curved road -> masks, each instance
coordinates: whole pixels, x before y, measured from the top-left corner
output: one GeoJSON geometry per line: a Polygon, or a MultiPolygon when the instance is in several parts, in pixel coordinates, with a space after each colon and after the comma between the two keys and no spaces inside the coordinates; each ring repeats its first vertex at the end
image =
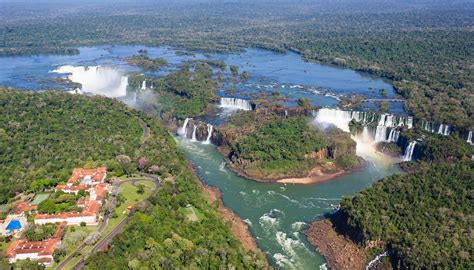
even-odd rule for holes
{"type": "MultiPolygon", "coordinates": [[[[101,249],[116,235],[120,232],[134,212],[134,208],[123,220],[102,239],[90,250],[85,255],[88,255],[101,249]]],[[[158,189],[161,184],[161,180],[156,176],[150,174],[142,173],[142,178],[131,178],[120,181],[113,184],[114,186],[118,188],[124,183],[128,182],[132,182],[131,185],[136,186],[136,181],[150,180],[155,183],[155,187],[150,195],[142,201],[149,199],[158,189]]],[[[60,270],[64,268],[70,261],[77,257],[84,248],[88,246],[86,243],[82,243],[74,252],[56,267],[56,270],[60,270]]],[[[104,216],[104,217],[97,231],[100,233],[104,230],[107,224],[109,216],[108,211],[104,216]]],[[[81,269],[84,264],[84,255],[72,268],[73,269],[81,269]]]]}

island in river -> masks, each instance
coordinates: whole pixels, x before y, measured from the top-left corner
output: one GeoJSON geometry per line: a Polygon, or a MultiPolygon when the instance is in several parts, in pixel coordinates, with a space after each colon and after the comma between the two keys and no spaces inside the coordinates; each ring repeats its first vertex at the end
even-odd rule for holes
{"type": "Polygon", "coordinates": [[[229,168],[241,176],[260,182],[271,182],[305,184],[317,183],[332,179],[363,166],[363,160],[356,155],[356,143],[351,138],[349,133],[343,132],[337,128],[329,126],[324,127],[313,124],[309,119],[311,108],[298,107],[283,109],[282,115],[279,108],[266,108],[248,112],[240,112],[231,116],[228,122],[217,129],[215,137],[220,151],[224,156],[229,168]]]}

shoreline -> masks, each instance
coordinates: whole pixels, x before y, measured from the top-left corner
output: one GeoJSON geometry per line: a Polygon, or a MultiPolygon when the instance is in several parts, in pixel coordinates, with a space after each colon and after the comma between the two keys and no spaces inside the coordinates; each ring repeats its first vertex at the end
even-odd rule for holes
{"type": "Polygon", "coordinates": [[[261,183],[269,183],[292,184],[296,184],[307,185],[321,183],[325,182],[330,181],[338,177],[346,174],[350,174],[356,171],[361,170],[367,166],[367,162],[363,160],[360,165],[354,168],[346,170],[341,169],[337,168],[335,172],[330,173],[326,173],[322,171],[322,167],[318,165],[312,168],[306,176],[298,177],[267,178],[260,178],[249,175],[239,168],[233,165],[226,156],[226,154],[223,148],[219,146],[217,148],[219,153],[223,155],[225,163],[230,170],[239,176],[247,179],[261,183]]]}
{"type": "Polygon", "coordinates": [[[355,270],[360,269],[365,269],[366,263],[368,260],[368,256],[364,249],[359,247],[350,239],[336,232],[333,223],[328,219],[322,219],[310,223],[304,232],[308,241],[325,260],[329,269],[355,270]]]}
{"type": "MultiPolygon", "coordinates": [[[[204,183],[196,175],[198,185],[202,190],[205,197],[211,205],[217,203],[218,205],[217,211],[225,223],[228,223],[233,234],[237,241],[239,241],[245,250],[254,252],[262,256],[268,264],[268,260],[264,252],[260,249],[259,249],[253,236],[250,232],[247,224],[235,213],[230,209],[225,206],[221,198],[221,193],[218,188],[209,186],[204,183]]],[[[196,176],[194,165],[190,162],[192,164],[188,165],[196,176]]]]}

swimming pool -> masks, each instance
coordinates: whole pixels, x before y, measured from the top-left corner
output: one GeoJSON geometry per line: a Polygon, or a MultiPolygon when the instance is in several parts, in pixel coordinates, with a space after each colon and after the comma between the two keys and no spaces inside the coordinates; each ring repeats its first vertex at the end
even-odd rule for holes
{"type": "Polygon", "coordinates": [[[13,219],[15,220],[11,220],[6,228],[7,231],[11,230],[15,230],[23,228],[22,227],[21,222],[19,220],[13,219]]]}

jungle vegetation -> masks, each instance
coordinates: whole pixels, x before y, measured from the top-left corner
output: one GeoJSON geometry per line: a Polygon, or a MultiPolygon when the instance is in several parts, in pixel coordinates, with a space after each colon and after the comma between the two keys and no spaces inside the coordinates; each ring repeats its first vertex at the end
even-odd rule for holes
{"type": "MultiPolygon", "coordinates": [[[[108,166],[108,177],[141,172],[153,173],[161,178],[163,183],[158,192],[151,197],[147,205],[138,209],[127,224],[122,233],[113,240],[108,251],[91,257],[87,262],[86,269],[120,269],[126,266],[133,268],[232,268],[259,269],[267,267],[267,262],[257,254],[244,250],[220,217],[214,206],[209,205],[203,195],[197,179],[189,169],[184,154],[177,149],[176,142],[156,119],[127,107],[122,103],[110,98],[84,96],[52,91],[35,93],[0,89],[0,110],[1,192],[3,203],[13,196],[16,191],[25,191],[31,185],[34,190],[49,186],[50,182],[41,179],[53,179],[58,182],[67,180],[73,167],[85,167],[108,166]],[[190,204],[202,214],[199,221],[189,222],[180,209],[190,204]],[[142,142],[143,130],[138,119],[145,121],[150,129],[150,136],[142,142]],[[32,185],[38,179],[41,183],[32,185]]],[[[48,201],[61,205],[60,199],[67,203],[71,198],[61,198],[64,194],[59,194],[44,202],[46,212],[55,211],[48,201]]],[[[7,267],[5,261],[1,260],[0,265],[7,267]]],[[[17,267],[29,263],[21,261],[17,267]]]]}
{"type": "Polygon", "coordinates": [[[473,233],[472,220],[474,213],[474,161],[467,161],[459,163],[429,166],[412,174],[391,176],[374,183],[371,187],[358,193],[352,198],[343,199],[340,209],[333,218],[337,228],[362,246],[372,243],[382,243],[382,248],[387,248],[390,252],[394,266],[400,263],[401,269],[472,269],[472,255],[473,233]]]}
{"type": "Polygon", "coordinates": [[[349,169],[359,165],[359,160],[355,155],[355,143],[348,134],[336,129],[321,130],[309,123],[309,119],[303,116],[281,117],[265,112],[244,112],[232,116],[227,125],[219,127],[222,143],[227,148],[229,161],[248,175],[259,178],[303,177],[316,165],[327,165],[331,163],[337,164],[339,168],[349,169]]]}
{"type": "Polygon", "coordinates": [[[398,92],[407,99],[406,108],[417,117],[462,127],[474,128],[473,111],[474,106],[472,64],[474,58],[473,47],[474,4],[467,2],[419,1],[415,3],[404,1],[315,1],[257,1],[220,2],[187,0],[172,3],[167,1],[142,1],[139,5],[132,1],[113,3],[107,1],[63,4],[45,2],[40,6],[10,2],[3,5],[4,17],[0,22],[3,37],[0,41],[0,55],[43,53],[77,53],[77,47],[104,44],[140,44],[152,46],[169,45],[180,49],[224,52],[241,50],[249,46],[269,49],[281,52],[290,49],[299,52],[307,60],[334,64],[381,76],[393,80],[398,92]]]}

